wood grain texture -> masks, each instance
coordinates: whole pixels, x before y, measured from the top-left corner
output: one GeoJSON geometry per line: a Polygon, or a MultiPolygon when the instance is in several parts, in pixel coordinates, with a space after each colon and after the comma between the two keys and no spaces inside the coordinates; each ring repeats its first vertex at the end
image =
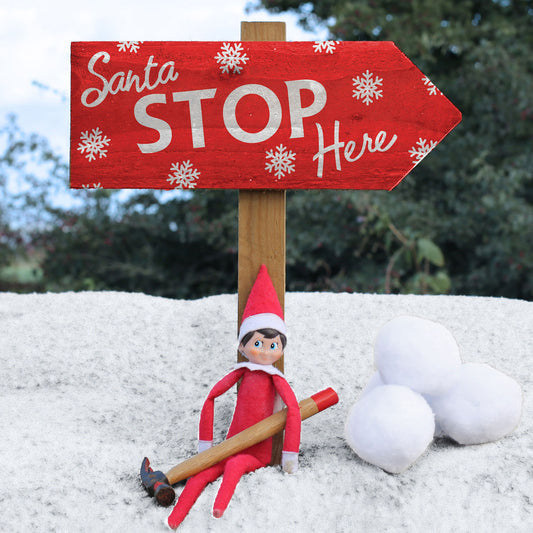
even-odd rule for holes
{"type": "MultiPolygon", "coordinates": [[[[238,275],[238,325],[240,325],[248,297],[261,265],[265,263],[284,313],[286,246],[286,195],[284,190],[279,191],[269,190],[262,191],[254,190],[241,190],[239,194],[238,275]]],[[[241,41],[284,41],[286,32],[285,23],[273,22],[241,22],[241,41]]],[[[283,444],[283,432],[281,428],[273,433],[272,464],[280,464],[283,444]]],[[[284,355],[273,365],[284,373],[284,355]]],[[[241,361],[246,359],[238,352],[236,360],[241,361]]]]}
{"type": "MultiPolygon", "coordinates": [[[[240,325],[247,299],[261,265],[265,264],[268,270],[282,308],[284,311],[286,236],[286,199],[285,191],[267,190],[263,191],[251,190],[240,190],[239,195],[239,218],[238,293],[239,297],[238,308],[238,324],[240,325]]],[[[241,40],[246,41],[255,40],[268,41],[285,40],[285,24],[276,22],[241,22],[241,40]]],[[[282,373],[284,368],[283,357],[275,365],[282,373]]],[[[238,361],[243,361],[242,356],[238,353],[238,361]]]]}
{"type": "Polygon", "coordinates": [[[241,41],[286,41],[286,24],[283,22],[253,22],[241,21],[241,41]]]}
{"type": "MultiPolygon", "coordinates": [[[[239,228],[238,253],[239,271],[238,286],[238,324],[240,325],[248,297],[261,265],[265,264],[268,270],[282,308],[284,310],[285,288],[286,225],[286,198],[285,191],[255,191],[241,190],[239,194],[239,228]]],[[[274,365],[283,372],[283,357],[274,365]]]]}

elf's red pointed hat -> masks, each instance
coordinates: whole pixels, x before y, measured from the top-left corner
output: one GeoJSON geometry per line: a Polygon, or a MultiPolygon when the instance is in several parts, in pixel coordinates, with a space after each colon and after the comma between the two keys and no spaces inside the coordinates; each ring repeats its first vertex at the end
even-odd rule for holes
{"type": "Polygon", "coordinates": [[[247,333],[265,328],[273,328],[286,335],[286,329],[283,312],[282,308],[271,280],[265,265],[262,264],[249,296],[243,314],[242,321],[239,333],[239,343],[247,333]]]}

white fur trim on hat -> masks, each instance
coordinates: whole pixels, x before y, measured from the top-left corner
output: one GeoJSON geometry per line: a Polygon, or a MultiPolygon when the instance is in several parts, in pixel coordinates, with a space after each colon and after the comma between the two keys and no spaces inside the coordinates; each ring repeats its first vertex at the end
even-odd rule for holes
{"type": "Polygon", "coordinates": [[[261,314],[252,315],[243,320],[240,328],[238,341],[240,342],[247,333],[261,329],[268,328],[275,329],[286,336],[286,327],[285,323],[281,317],[272,313],[259,313],[261,314]]]}

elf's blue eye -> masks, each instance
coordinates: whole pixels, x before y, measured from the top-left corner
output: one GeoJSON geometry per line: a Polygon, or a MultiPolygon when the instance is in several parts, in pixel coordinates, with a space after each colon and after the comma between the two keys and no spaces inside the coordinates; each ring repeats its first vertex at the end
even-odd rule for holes
{"type": "Polygon", "coordinates": [[[272,342],[272,343],[270,347],[271,350],[276,350],[278,347],[278,343],[276,342],[272,342]]]}
{"type": "Polygon", "coordinates": [[[258,340],[256,340],[254,344],[255,347],[258,348],[262,347],[263,343],[262,341],[258,340]]]}

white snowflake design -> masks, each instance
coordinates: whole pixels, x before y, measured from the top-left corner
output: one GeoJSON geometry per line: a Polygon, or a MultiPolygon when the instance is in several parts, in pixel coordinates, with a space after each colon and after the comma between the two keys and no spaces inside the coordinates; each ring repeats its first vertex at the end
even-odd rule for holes
{"type": "Polygon", "coordinates": [[[426,76],[422,78],[422,80],[426,86],[429,95],[433,95],[442,94],[442,92],[431,82],[427,76],[426,76]]]}
{"type": "Polygon", "coordinates": [[[80,136],[80,142],[77,149],[82,153],[86,153],[85,157],[90,161],[96,159],[96,154],[100,158],[107,157],[107,150],[103,147],[109,145],[110,141],[108,137],[103,135],[101,130],[98,127],[93,129],[91,133],[88,131],[82,132],[80,136]]]}
{"type": "Polygon", "coordinates": [[[419,138],[415,146],[414,146],[409,150],[409,154],[413,159],[412,164],[416,165],[422,161],[435,147],[438,143],[436,141],[419,138]]]}
{"type": "Polygon", "coordinates": [[[224,43],[221,47],[221,52],[219,52],[214,57],[220,65],[220,68],[223,73],[229,73],[232,68],[234,74],[240,74],[243,67],[242,67],[249,59],[245,53],[243,53],[242,44],[238,43],[232,45],[229,43],[224,43]]]}
{"type": "Polygon", "coordinates": [[[103,188],[101,184],[102,183],[93,183],[92,185],[90,184],[84,184],[82,185],[82,189],[86,190],[93,189],[101,189],[103,188]]]}
{"type": "Polygon", "coordinates": [[[124,52],[129,51],[130,53],[132,52],[137,53],[141,43],[143,43],[143,41],[120,41],[117,45],[119,51],[124,52]]]}
{"type": "Polygon", "coordinates": [[[176,189],[193,189],[196,185],[196,181],[199,177],[200,173],[192,164],[189,160],[181,162],[173,163],[170,170],[172,171],[167,180],[176,189]]]}
{"type": "Polygon", "coordinates": [[[274,171],[275,176],[280,179],[286,175],[284,174],[289,174],[295,170],[295,162],[296,154],[281,144],[274,149],[266,151],[266,157],[267,161],[265,167],[271,174],[274,171]]]}
{"type": "Polygon", "coordinates": [[[315,41],[313,45],[314,51],[317,53],[321,53],[323,52],[333,54],[339,41],[333,41],[329,40],[331,41],[315,41]]]}
{"type": "Polygon", "coordinates": [[[362,100],[367,106],[372,103],[374,98],[377,100],[383,96],[382,89],[378,89],[378,86],[382,86],[383,79],[376,76],[372,73],[368,70],[360,77],[352,78],[355,89],[354,88],[352,97],[362,100]]]}

